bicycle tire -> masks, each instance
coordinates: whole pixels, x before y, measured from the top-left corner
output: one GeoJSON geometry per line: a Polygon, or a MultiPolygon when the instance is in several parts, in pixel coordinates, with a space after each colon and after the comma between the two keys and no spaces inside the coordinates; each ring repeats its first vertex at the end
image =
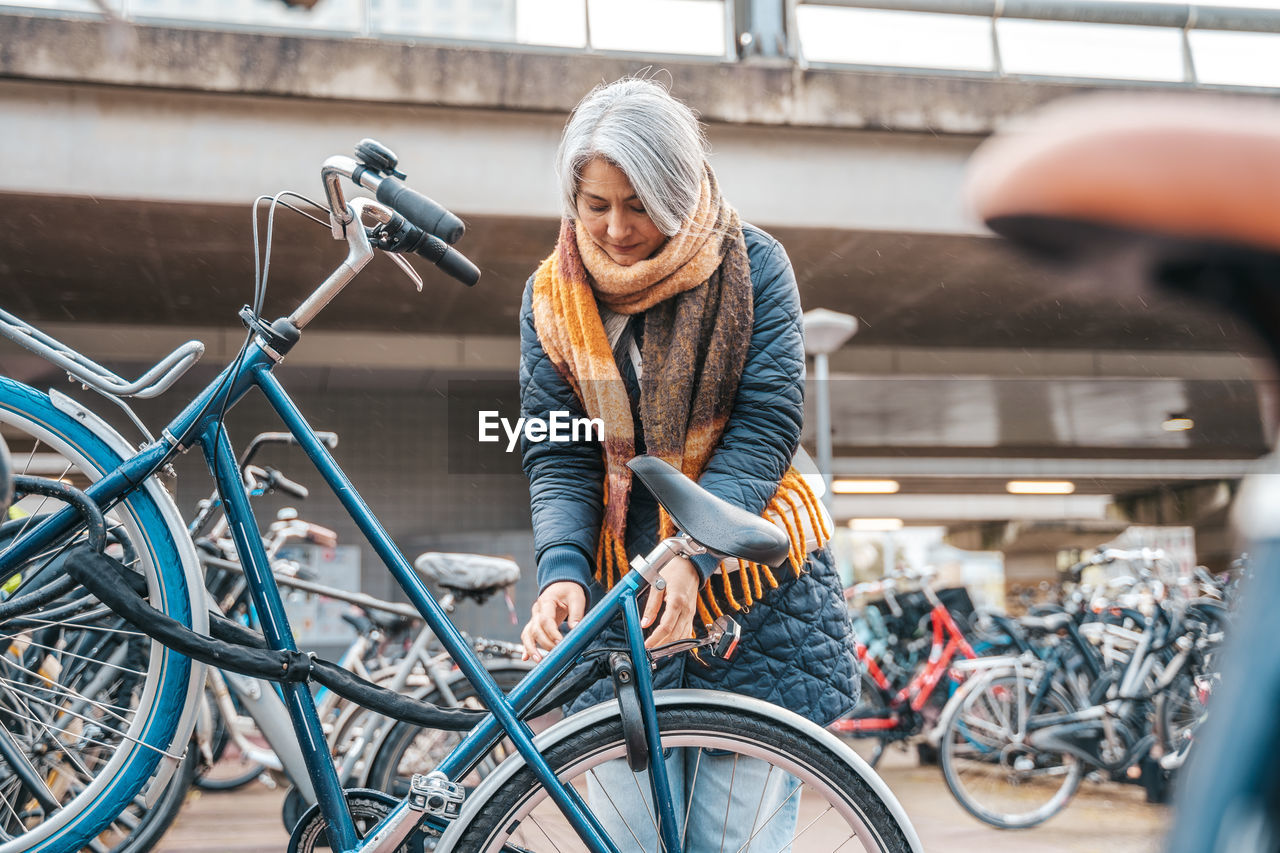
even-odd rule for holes
{"type": "MultiPolygon", "coordinates": [[[[408,783],[413,773],[426,773],[433,769],[461,739],[463,733],[438,731],[428,732],[421,727],[399,720],[390,729],[378,748],[363,786],[390,793],[395,796],[404,796],[408,791],[408,783]],[[434,738],[424,744],[421,739],[425,734],[434,738]]],[[[499,688],[506,694],[528,673],[528,667],[495,666],[489,669],[499,688]]],[[[474,686],[463,678],[450,686],[455,698],[464,707],[481,708],[474,686]]],[[[472,785],[485,775],[492,764],[482,764],[465,782],[472,785]]],[[[434,690],[426,695],[425,700],[434,704],[445,705],[444,701],[438,691],[434,690]]],[[[502,753],[498,760],[507,754],[501,745],[496,750],[502,753]]],[[[534,726],[535,734],[546,726],[534,726]]]]}
{"type": "MultiPolygon", "coordinates": [[[[1014,738],[1009,728],[1025,728],[1026,720],[1013,720],[1027,704],[1015,695],[1026,683],[1012,674],[997,674],[975,677],[963,687],[953,711],[944,723],[939,743],[941,770],[950,793],[963,808],[980,821],[1001,829],[1025,829],[1041,824],[1064,809],[1079,787],[1083,774],[1081,762],[1068,755],[1035,750],[1014,738]],[[1022,812],[1012,810],[1046,788],[1048,796],[1022,812]],[[1027,785],[1028,780],[1061,776],[1061,782],[1056,789],[1049,785],[1027,785]],[[980,786],[983,781],[995,783],[989,786],[980,786]]],[[[1076,710],[1064,693],[1054,686],[1047,695],[1042,713],[1062,713],[1076,710]]]]}
{"type": "MultiPolygon", "coordinates": [[[[914,849],[908,832],[895,817],[892,808],[854,767],[855,758],[832,736],[828,745],[780,715],[772,716],[753,708],[726,709],[699,703],[669,703],[658,708],[658,722],[664,748],[694,747],[765,759],[770,765],[770,775],[780,769],[802,780],[800,829],[789,848],[808,851],[857,849],[848,843],[856,835],[866,850],[893,853],[914,849]],[[825,819],[835,815],[839,829],[809,820],[814,810],[807,806],[807,797],[822,797],[832,810],[818,816],[825,819]],[[837,839],[827,848],[818,845],[833,833],[837,839]],[[824,834],[811,833],[816,825],[824,834]]],[[[508,843],[530,851],[582,849],[580,840],[567,826],[530,769],[523,766],[487,795],[451,849],[492,853],[508,843]]],[[[603,762],[625,757],[625,741],[620,718],[608,715],[552,744],[543,753],[562,781],[577,786],[603,762]]],[[[697,797],[697,774],[691,785],[697,797]]]]}
{"type": "MultiPolygon", "coordinates": [[[[116,649],[130,647],[114,673],[107,657],[85,655],[55,677],[58,691],[38,695],[36,679],[21,680],[24,670],[11,662],[0,701],[10,727],[25,718],[14,743],[26,754],[28,779],[62,773],[66,786],[43,793],[44,804],[29,812],[26,807],[35,797],[21,799],[22,809],[0,807],[0,826],[9,838],[0,844],[0,853],[77,850],[92,842],[95,849],[110,848],[126,840],[132,832],[128,819],[116,828],[112,822],[125,813],[154,774],[184,720],[193,667],[190,660],[138,634],[111,634],[107,613],[73,627],[65,623],[42,630],[57,631],[63,642],[103,636],[120,636],[116,649]],[[83,736],[72,745],[65,741],[48,750],[47,740],[59,740],[44,719],[73,720],[51,698],[69,705],[84,700],[85,718],[77,723],[83,736]],[[100,739],[92,761],[87,761],[87,731],[90,718],[100,739]],[[123,667],[134,646],[142,656],[135,668],[123,667]],[[70,703],[73,693],[101,683],[99,690],[70,703]],[[24,737],[33,749],[23,751],[24,737]],[[73,748],[85,750],[76,758],[73,748]]],[[[0,424],[9,443],[23,451],[14,461],[19,474],[40,454],[60,454],[62,471],[46,471],[83,486],[121,464],[113,441],[95,431],[93,417],[77,418],[59,408],[49,395],[0,376],[0,424]]],[[[159,485],[151,481],[111,509],[108,520],[117,542],[135,557],[134,568],[145,576],[151,605],[190,627],[201,592],[190,587],[182,568],[188,556],[167,521],[162,502],[171,500],[159,485]]],[[[8,771],[0,798],[11,804],[32,793],[5,760],[0,767],[8,771]]],[[[63,598],[37,612],[53,614],[63,598]]],[[[43,555],[23,566],[30,575],[43,555]]]]}
{"type": "MultiPolygon", "coordinates": [[[[149,809],[138,797],[128,813],[137,816],[138,824],[125,839],[111,849],[109,853],[147,853],[153,849],[176,820],[187,800],[201,760],[199,752],[193,745],[158,799],[149,809]]],[[[116,823],[122,823],[122,819],[117,819],[116,823]]]]}
{"type": "Polygon", "coordinates": [[[1194,735],[1206,718],[1206,700],[1198,686],[1194,674],[1182,671],[1155,697],[1154,710],[1162,752],[1166,754],[1176,753],[1188,746],[1194,735]]]}

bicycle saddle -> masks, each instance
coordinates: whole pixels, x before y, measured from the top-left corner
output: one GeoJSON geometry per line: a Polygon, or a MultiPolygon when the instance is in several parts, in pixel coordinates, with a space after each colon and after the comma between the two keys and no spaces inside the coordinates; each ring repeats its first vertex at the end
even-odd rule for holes
{"type": "Polygon", "coordinates": [[[486,596],[516,582],[520,576],[520,566],[511,559],[467,553],[425,552],[416,558],[414,566],[423,577],[457,593],[479,596],[486,596]]]}
{"type": "Polygon", "coordinates": [[[1165,94],[1081,97],[1058,102],[982,145],[971,162],[967,189],[973,209],[992,230],[1033,248],[1061,256],[1133,244],[1136,235],[1280,253],[1280,108],[1272,100],[1165,94]]]}
{"type": "Polygon", "coordinates": [[[341,619],[352,627],[359,634],[364,634],[371,633],[375,627],[373,621],[363,614],[352,612],[345,612],[340,615],[341,619]]]}
{"type": "Polygon", "coordinates": [[[776,525],[711,494],[674,467],[658,458],[649,456],[637,456],[626,464],[666,510],[676,527],[710,552],[721,557],[732,557],[777,567],[788,557],[790,543],[785,533],[776,525]]]}
{"type": "Polygon", "coordinates": [[[370,624],[389,636],[397,636],[408,632],[415,626],[416,620],[412,618],[396,614],[389,613],[372,608],[365,612],[370,624]]]}

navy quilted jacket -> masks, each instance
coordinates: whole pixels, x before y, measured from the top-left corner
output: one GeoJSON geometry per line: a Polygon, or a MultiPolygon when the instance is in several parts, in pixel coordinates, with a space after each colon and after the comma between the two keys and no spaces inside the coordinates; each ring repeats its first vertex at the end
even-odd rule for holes
{"type": "MultiPolygon", "coordinates": [[[[704,663],[680,654],[663,662],[654,678],[657,688],[690,687],[730,690],[774,702],[824,725],[852,709],[859,690],[848,616],[829,550],[814,552],[799,579],[788,568],[775,574],[782,582],[745,614],[735,614],[743,629],[743,640],[732,662],[709,659],[704,663]]],[[[754,513],[761,512],[790,464],[799,440],[803,415],[804,358],[799,298],[793,270],[781,244],[762,230],[743,225],[754,293],[754,328],[734,408],[718,446],[699,482],[707,490],[754,513]]],[[[591,604],[604,592],[591,575],[601,521],[604,469],[600,442],[528,442],[522,444],[524,469],[530,481],[533,528],[540,590],[553,581],[572,580],[586,586],[591,604]]],[[[540,346],[532,318],[532,278],[525,291],[521,314],[521,415],[548,419],[553,411],[585,418],[581,403],[540,346]]],[[[649,551],[657,542],[657,506],[651,494],[634,478],[625,541],[629,558],[649,551]]],[[[605,680],[583,694],[569,710],[577,710],[611,697],[613,688],[605,680]]],[[[619,364],[633,401],[638,398],[638,384],[629,358],[619,364]]],[[[704,555],[693,559],[705,579],[715,569],[716,559],[704,555]]],[[[599,640],[603,645],[619,645],[622,633],[620,621],[599,640]]],[[[643,453],[641,431],[637,429],[637,453],[643,453]]]]}

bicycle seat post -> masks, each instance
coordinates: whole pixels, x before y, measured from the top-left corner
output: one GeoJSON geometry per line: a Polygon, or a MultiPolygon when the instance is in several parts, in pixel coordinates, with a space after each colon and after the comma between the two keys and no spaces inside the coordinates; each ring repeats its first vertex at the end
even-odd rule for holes
{"type": "Polygon", "coordinates": [[[651,584],[657,579],[662,568],[673,559],[683,556],[688,557],[705,552],[707,550],[682,533],[662,540],[647,555],[634,557],[630,565],[647,583],[651,584]]]}

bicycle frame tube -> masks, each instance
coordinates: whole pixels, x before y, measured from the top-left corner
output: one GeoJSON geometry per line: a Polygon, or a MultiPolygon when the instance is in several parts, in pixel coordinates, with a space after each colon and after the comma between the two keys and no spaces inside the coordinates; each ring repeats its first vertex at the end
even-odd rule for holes
{"type": "MultiPolygon", "coordinates": [[[[553,771],[533,744],[531,730],[520,720],[623,608],[623,596],[633,596],[646,581],[636,570],[628,573],[557,647],[514,688],[508,700],[330,454],[271,372],[276,360],[255,337],[238,360],[227,366],[164,430],[161,438],[85,489],[90,498],[105,509],[134,490],[179,452],[199,443],[218,487],[254,603],[272,649],[296,651],[255,517],[241,482],[236,459],[220,418],[256,384],[427,623],[473,686],[490,712],[443,761],[438,770],[454,781],[467,775],[504,736],[510,739],[576,832],[594,853],[617,853],[600,824],[574,789],[560,784],[553,771]]],[[[408,809],[406,797],[371,834],[368,845],[358,842],[310,692],[304,684],[289,684],[282,691],[336,851],[382,853],[377,831],[408,809]]],[[[79,517],[67,507],[41,522],[5,553],[0,568],[21,564],[73,528],[79,517]]]]}
{"type": "Polygon", "coordinates": [[[933,638],[930,658],[924,670],[901,691],[894,704],[905,700],[907,696],[912,696],[910,707],[917,712],[923,708],[936,686],[949,669],[952,660],[958,652],[967,659],[974,659],[976,655],[944,605],[940,604],[935,605],[932,612],[933,638]]]}
{"type": "Polygon", "coordinates": [[[628,643],[630,649],[649,756],[650,785],[654,800],[663,848],[668,853],[681,853],[682,847],[675,814],[653,698],[652,674],[644,644],[644,638],[634,590],[623,595],[622,600],[628,643]]]}
{"type": "Polygon", "coordinates": [[[865,670],[873,679],[880,688],[887,691],[890,687],[888,680],[876,661],[871,655],[865,645],[858,643],[856,645],[856,654],[859,660],[864,666],[865,670]]]}
{"type": "MultiPolygon", "coordinates": [[[[613,853],[606,835],[577,792],[559,783],[553,771],[532,743],[532,733],[517,715],[529,708],[617,612],[618,598],[626,591],[634,592],[642,580],[632,572],[579,625],[573,641],[563,642],[513,690],[510,702],[385,530],[270,370],[270,363],[253,367],[254,380],[269,402],[413,604],[474,687],[490,713],[446,759],[438,769],[454,781],[476,764],[506,734],[578,834],[594,852],[613,853]]],[[[381,826],[398,818],[406,805],[403,801],[370,836],[376,839],[381,826]]],[[[263,581],[275,586],[269,571],[263,581]]],[[[235,519],[242,514],[238,507],[231,515],[235,519]]],[[[244,510],[251,513],[244,498],[244,510]]]]}
{"type": "MultiPolygon", "coordinates": [[[[206,421],[199,439],[225,505],[235,546],[249,583],[248,587],[267,643],[271,649],[297,651],[259,530],[241,479],[236,458],[225,430],[215,417],[206,421]]],[[[315,790],[317,800],[328,824],[329,837],[335,849],[353,850],[357,842],[356,834],[310,691],[304,681],[281,684],[282,694],[297,733],[304,760],[315,790]]]]}

